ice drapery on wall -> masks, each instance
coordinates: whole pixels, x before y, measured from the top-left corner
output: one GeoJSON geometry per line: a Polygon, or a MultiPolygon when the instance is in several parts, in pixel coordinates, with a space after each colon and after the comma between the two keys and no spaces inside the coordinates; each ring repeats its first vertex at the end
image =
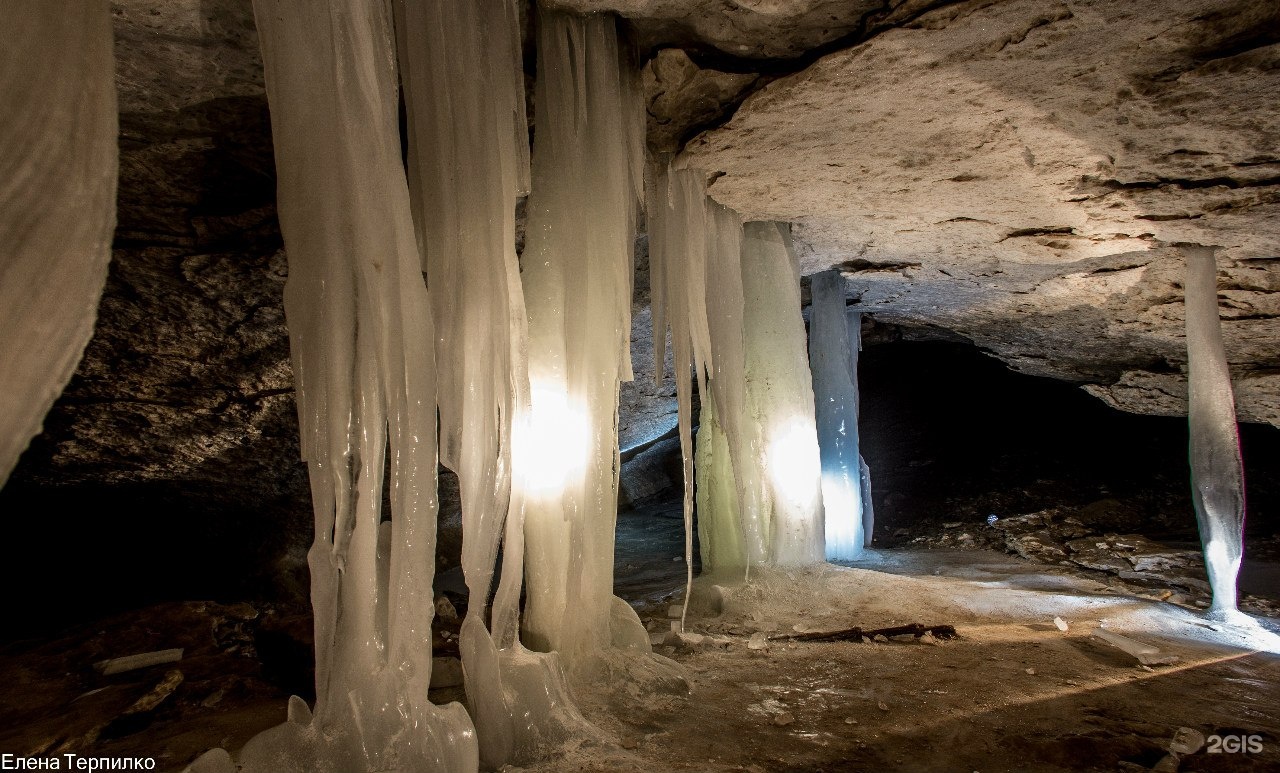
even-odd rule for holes
{"type": "Polygon", "coordinates": [[[811,276],[811,311],[809,341],[809,355],[812,374],[818,438],[821,456],[821,481],[825,518],[826,557],[830,560],[854,560],[861,554],[865,542],[864,533],[856,383],[857,375],[854,369],[854,346],[851,342],[845,304],[845,279],[839,271],[829,270],[811,276]]]}
{"type": "Polygon", "coordinates": [[[825,556],[819,454],[814,416],[813,392],[806,353],[806,340],[800,301],[798,269],[787,226],[772,222],[749,222],[744,225],[742,241],[742,268],[747,412],[759,428],[759,448],[764,457],[762,466],[768,509],[768,525],[773,561],[782,566],[823,562],[825,556]]]}
{"type": "Polygon", "coordinates": [[[302,707],[289,713],[291,720],[250,740],[240,756],[243,770],[413,770],[444,773],[477,770],[477,749],[472,722],[460,704],[436,707],[426,699],[430,679],[436,515],[436,393],[431,306],[423,279],[400,148],[396,59],[389,5],[379,0],[254,0],[275,142],[279,214],[289,262],[285,301],[297,387],[302,453],[309,466],[315,515],[315,541],[309,554],[315,622],[317,702],[313,716],[302,707]],[[384,485],[390,485],[391,519],[384,522],[381,506],[384,485]],[[382,480],[389,448],[390,481],[382,480]]]}
{"type": "Polygon", "coordinates": [[[1190,462],[1193,499],[1213,595],[1211,612],[1229,613],[1237,610],[1237,578],[1242,557],[1245,508],[1243,471],[1232,387],[1222,336],[1218,307],[1216,261],[1213,248],[1194,245],[1180,245],[1186,261],[1185,316],[1189,379],[1189,402],[1190,462]]]}
{"type": "Polygon", "coordinates": [[[545,12],[539,16],[535,134],[526,246],[521,262],[529,323],[529,367],[532,407],[527,436],[516,444],[515,473],[528,489],[526,528],[526,641],[537,648],[558,650],[575,669],[587,666],[615,642],[648,642],[633,611],[615,605],[612,588],[618,469],[617,414],[619,381],[631,379],[629,348],[632,252],[642,180],[644,120],[636,70],[623,60],[613,17],[599,15],[583,18],[545,12]]]}
{"type": "Polygon", "coordinates": [[[93,330],[99,300],[106,277],[114,227],[117,174],[117,116],[111,21],[107,3],[78,0],[16,0],[5,7],[5,41],[0,53],[0,137],[0,331],[0,487],[4,484],[23,450],[40,429],[44,416],[71,377],[93,330]]]}

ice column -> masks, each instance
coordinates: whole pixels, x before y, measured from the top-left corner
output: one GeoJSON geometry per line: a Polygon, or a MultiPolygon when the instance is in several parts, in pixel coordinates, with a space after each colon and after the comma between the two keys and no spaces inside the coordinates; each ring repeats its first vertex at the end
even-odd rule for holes
{"type": "Polygon", "coordinates": [[[1211,612],[1226,616],[1237,610],[1237,580],[1243,549],[1243,531],[1245,512],[1244,481],[1232,387],[1222,336],[1217,297],[1217,274],[1214,248],[1195,245],[1181,245],[1186,261],[1185,301],[1189,380],[1190,465],[1193,499],[1213,594],[1211,612]]]}
{"type": "Polygon", "coordinates": [[[811,276],[812,297],[809,348],[822,472],[822,494],[825,516],[826,557],[830,560],[854,560],[861,554],[864,543],[860,462],[858,442],[856,374],[845,306],[845,279],[839,271],[829,270],[811,276]]]}
{"type": "Polygon", "coordinates": [[[516,196],[528,194],[528,141],[518,11],[513,0],[398,0],[395,6],[401,70],[407,116],[410,191],[423,265],[433,301],[442,461],[459,475],[463,523],[463,569],[471,597],[459,639],[469,703],[476,726],[482,767],[494,770],[563,730],[561,718],[543,702],[564,708],[553,659],[522,651],[518,636],[518,606],[523,569],[523,488],[512,484],[512,444],[517,422],[528,416],[527,322],[515,246],[516,196]],[[491,626],[485,622],[504,525],[507,542],[491,626]]]}
{"type": "MultiPolygon", "coordinates": [[[[870,547],[873,541],[874,531],[874,506],[871,491],[870,469],[860,451],[860,438],[857,445],[859,449],[859,466],[860,470],[859,481],[863,531],[864,547],[870,547]]],[[[861,313],[856,311],[847,311],[847,323],[850,336],[850,353],[853,382],[855,413],[859,423],[862,417],[858,377],[861,346],[861,313]]]]}
{"type": "Polygon", "coordinates": [[[612,16],[575,17],[543,12],[538,25],[537,113],[526,246],[521,262],[529,323],[529,367],[532,407],[527,437],[516,445],[516,475],[528,488],[526,527],[526,641],[537,648],[558,650],[579,673],[601,662],[599,655],[612,644],[649,648],[636,614],[612,594],[618,468],[617,413],[619,380],[630,379],[629,345],[632,253],[643,171],[643,109],[635,69],[624,62],[612,16]]]}
{"type": "Polygon", "coordinates": [[[18,0],[5,6],[6,31],[0,61],[0,173],[0,331],[0,486],[5,482],[29,440],[39,433],[43,418],[72,375],[94,328],[97,306],[106,277],[114,226],[117,171],[117,118],[111,22],[107,3],[78,0],[18,0]]]}
{"type": "Polygon", "coordinates": [[[254,0],[275,142],[280,222],[290,265],[285,300],[297,386],[302,450],[310,471],[317,534],[309,556],[315,624],[317,702],[313,713],[291,703],[290,721],[251,740],[242,751],[240,764],[245,771],[396,770],[454,773],[477,770],[477,748],[472,722],[460,704],[436,707],[426,699],[430,678],[436,514],[436,392],[431,307],[422,275],[400,146],[396,60],[389,5],[379,0],[254,0]],[[390,486],[391,521],[384,521],[380,506],[384,484],[390,486]],[[389,448],[390,481],[382,480],[389,448]]]}
{"type": "Polygon", "coordinates": [[[707,373],[711,367],[711,349],[707,316],[707,204],[704,173],[666,168],[655,171],[646,197],[650,246],[651,293],[654,323],[655,380],[662,382],[665,361],[665,327],[671,327],[679,434],[683,459],[685,542],[687,581],[692,583],[692,534],[694,510],[694,473],[691,419],[692,391],[690,370],[697,376],[700,396],[707,396],[707,373]]]}
{"type": "Polygon", "coordinates": [[[739,213],[707,199],[707,261],[708,285],[706,309],[711,347],[715,354],[708,388],[702,395],[702,416],[699,429],[697,477],[699,534],[704,574],[742,574],[751,563],[760,564],[772,561],[763,521],[763,486],[762,463],[755,423],[746,416],[747,397],[744,328],[743,286],[741,269],[742,225],[739,213]]]}
{"type": "Polygon", "coordinates": [[[773,561],[781,566],[820,563],[825,557],[819,449],[816,432],[813,393],[806,353],[805,333],[800,302],[798,269],[787,226],[772,222],[747,222],[743,230],[741,275],[743,287],[747,415],[759,430],[757,448],[763,459],[764,496],[768,504],[760,518],[770,541],[773,561]]]}

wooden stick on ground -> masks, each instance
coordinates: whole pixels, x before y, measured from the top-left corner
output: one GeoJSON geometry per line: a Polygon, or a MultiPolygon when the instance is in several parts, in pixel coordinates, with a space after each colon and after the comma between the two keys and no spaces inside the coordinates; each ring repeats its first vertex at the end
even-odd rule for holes
{"type": "Polygon", "coordinates": [[[858,642],[870,640],[879,635],[887,637],[910,634],[918,638],[928,633],[937,639],[950,639],[959,638],[954,626],[948,625],[925,626],[917,623],[907,625],[868,630],[859,627],[825,632],[812,632],[769,637],[771,641],[791,641],[824,642],[849,641],[858,642]]]}

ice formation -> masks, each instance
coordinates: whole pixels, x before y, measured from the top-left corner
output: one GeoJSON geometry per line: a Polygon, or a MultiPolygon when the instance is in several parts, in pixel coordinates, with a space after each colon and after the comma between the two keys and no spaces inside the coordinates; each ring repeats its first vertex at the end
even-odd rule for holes
{"type": "MultiPolygon", "coordinates": [[[[870,468],[861,453],[860,435],[856,445],[859,449],[859,483],[862,512],[863,547],[871,547],[874,534],[874,506],[871,490],[870,468]]],[[[858,376],[860,355],[862,346],[861,333],[861,311],[847,311],[847,322],[850,338],[850,354],[855,413],[856,420],[861,421],[861,408],[858,376]]]]}
{"type": "Polygon", "coordinates": [[[526,243],[521,265],[529,323],[529,369],[532,408],[526,436],[517,442],[516,475],[526,482],[527,599],[524,629],[529,646],[560,652],[575,673],[591,672],[611,646],[648,650],[648,639],[633,610],[612,595],[618,466],[617,417],[619,382],[631,378],[629,348],[632,254],[642,180],[644,119],[637,73],[624,59],[613,17],[544,13],[539,17],[535,103],[538,107],[526,243]]]}
{"type": "Polygon", "coordinates": [[[526,314],[515,247],[516,196],[529,192],[529,161],[518,9],[512,0],[479,0],[465,4],[440,0],[416,0],[396,3],[396,28],[407,119],[409,187],[422,261],[433,303],[442,462],[459,474],[463,522],[463,571],[471,595],[459,642],[468,700],[476,727],[482,767],[493,770],[514,759],[527,757],[540,741],[559,738],[575,720],[555,657],[524,651],[518,639],[519,599],[524,570],[523,539],[525,486],[513,485],[512,458],[516,423],[527,420],[529,409],[526,314]],[[502,575],[494,599],[491,624],[484,619],[505,529],[502,575]]]}
{"type": "Polygon", "coordinates": [[[696,376],[701,396],[707,394],[707,374],[712,366],[707,310],[707,272],[708,222],[704,174],[694,170],[675,170],[667,168],[654,171],[646,198],[649,234],[651,293],[654,324],[655,379],[661,382],[664,369],[666,328],[670,327],[677,398],[678,429],[683,460],[685,544],[687,592],[692,582],[692,537],[694,513],[694,453],[691,422],[692,386],[689,376],[691,370],[696,376]]]}
{"type": "Polygon", "coordinates": [[[801,310],[797,263],[787,225],[771,222],[747,222],[743,228],[741,277],[743,282],[745,361],[747,412],[759,428],[759,448],[764,457],[763,465],[766,508],[762,508],[765,532],[769,536],[773,563],[788,566],[822,562],[825,555],[819,453],[816,431],[813,393],[806,353],[805,331],[801,310]]]}
{"type": "Polygon", "coordinates": [[[679,423],[684,460],[686,528],[690,522],[697,474],[698,531],[704,574],[731,575],[746,572],[751,565],[798,565],[823,561],[822,512],[818,448],[795,260],[784,227],[773,223],[742,224],[740,216],[706,196],[706,173],[690,169],[659,169],[652,174],[649,192],[650,259],[656,362],[661,373],[665,327],[670,327],[676,372],[679,423]],[[692,464],[690,425],[691,388],[696,381],[702,406],[696,465],[692,464]]]}
{"type": "Polygon", "coordinates": [[[742,222],[738,213],[707,199],[707,272],[715,280],[706,301],[709,336],[716,354],[707,390],[703,393],[697,452],[698,525],[704,575],[713,574],[743,575],[752,563],[771,562],[762,532],[763,474],[755,423],[746,415],[747,393],[745,370],[744,314],[741,268],[742,222]]]}
{"type": "Polygon", "coordinates": [[[0,421],[0,487],[4,484],[26,445],[40,430],[44,416],[71,377],[94,328],[97,306],[106,277],[114,228],[117,173],[117,116],[111,19],[107,4],[74,0],[19,0],[6,6],[6,42],[0,54],[0,104],[7,106],[0,118],[0,303],[0,421]]]}
{"type": "Polygon", "coordinates": [[[426,698],[430,679],[436,515],[436,388],[431,305],[423,278],[400,142],[396,58],[389,6],[379,0],[255,0],[276,153],[279,213],[289,261],[285,300],[297,386],[302,451],[310,470],[316,530],[309,557],[315,627],[317,701],[313,711],[291,711],[289,721],[252,739],[239,755],[244,771],[394,770],[454,773],[477,770],[478,752],[472,720],[458,703],[437,708],[426,698]],[[382,490],[389,483],[392,513],[386,522],[381,511],[382,490]],[[384,464],[389,461],[390,481],[383,481],[384,464]]]}
{"type": "Polygon", "coordinates": [[[1188,409],[1190,430],[1190,462],[1193,499],[1213,595],[1211,613],[1227,616],[1237,611],[1237,580],[1242,556],[1245,507],[1243,471],[1231,380],[1223,343],[1218,307],[1215,248],[1184,244],[1181,248],[1186,260],[1185,302],[1189,381],[1188,409]]]}
{"type": "Polygon", "coordinates": [[[858,422],[856,376],[845,305],[845,279],[839,271],[829,270],[811,276],[812,300],[810,326],[809,351],[822,470],[822,493],[825,516],[825,539],[826,557],[830,560],[854,560],[861,554],[864,544],[861,469],[858,440],[858,422]]]}

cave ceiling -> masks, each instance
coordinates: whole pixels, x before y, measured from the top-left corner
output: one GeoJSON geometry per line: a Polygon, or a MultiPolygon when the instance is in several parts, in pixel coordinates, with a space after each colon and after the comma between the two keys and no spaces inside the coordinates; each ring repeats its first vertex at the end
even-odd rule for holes
{"type": "MultiPolygon", "coordinates": [[[[712,197],[750,217],[791,221],[804,275],[835,266],[849,276],[849,303],[904,336],[966,338],[1018,370],[1071,381],[1114,405],[1143,414],[1185,412],[1181,265],[1175,242],[1220,246],[1220,306],[1242,419],[1280,425],[1280,108],[1280,4],[1210,0],[971,0],[967,2],[900,0],[555,0],[561,8],[619,11],[642,56],[652,152],[709,173],[712,197]]],[[[115,0],[113,7],[121,120],[121,176],[116,247],[97,331],[77,374],[32,447],[29,480],[202,479],[236,495],[306,490],[301,465],[272,465],[297,453],[286,335],[280,298],[285,268],[275,217],[269,122],[250,0],[115,0]]],[[[652,384],[643,236],[639,243],[635,324],[637,383],[623,387],[622,443],[633,444],[674,423],[672,387],[652,384]]]]}
{"type": "Polygon", "coordinates": [[[893,2],[561,0],[578,10],[611,8],[628,17],[651,54],[646,73],[651,145],[712,176],[711,196],[751,218],[792,221],[803,274],[837,267],[850,278],[850,301],[879,322],[958,333],[1023,372],[1073,381],[1113,405],[1142,413],[1185,413],[1185,389],[1180,242],[1220,246],[1220,308],[1242,419],[1280,424],[1280,263],[1280,108],[1280,4],[1213,0],[893,2]],[[684,48],[663,46],[664,33],[684,48]]]}

